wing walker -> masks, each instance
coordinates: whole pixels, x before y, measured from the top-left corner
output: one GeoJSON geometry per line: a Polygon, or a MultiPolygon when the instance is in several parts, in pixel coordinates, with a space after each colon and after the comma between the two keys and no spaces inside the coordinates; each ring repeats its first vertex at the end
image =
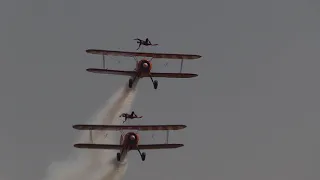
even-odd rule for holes
{"type": "Polygon", "coordinates": [[[124,123],[129,119],[139,119],[143,117],[144,116],[137,116],[133,110],[131,113],[132,114],[127,113],[123,113],[118,117],[123,117],[126,119],[122,122],[124,123]]]}
{"type": "Polygon", "coordinates": [[[90,139],[91,143],[82,143],[74,144],[74,147],[78,148],[93,149],[102,149],[115,150],[119,150],[116,157],[118,162],[123,162],[127,155],[129,151],[136,150],[138,151],[141,158],[144,162],[146,158],[146,153],[140,151],[143,150],[168,149],[172,149],[177,148],[184,146],[183,144],[169,144],[169,130],[181,130],[187,127],[184,125],[89,125],[81,124],[79,125],[74,125],[73,128],[79,130],[90,130],[90,139]],[[117,131],[128,130],[130,131],[121,135],[119,144],[94,144],[92,136],[92,130],[107,131],[107,130],[112,131],[117,131]],[[157,131],[155,130],[162,131],[167,131],[166,143],[162,144],[140,144],[139,137],[138,133],[132,131],[134,130],[139,131],[157,131]]]}
{"type": "Polygon", "coordinates": [[[147,37],[146,40],[142,40],[138,38],[135,38],[137,39],[133,39],[137,41],[137,45],[138,43],[139,45],[137,49],[138,51],[140,49],[141,45],[146,46],[156,46],[159,44],[152,44],[151,42],[147,37]]]}
{"type": "Polygon", "coordinates": [[[100,49],[89,49],[85,51],[90,54],[102,55],[102,61],[103,63],[102,68],[88,68],[87,71],[89,72],[101,74],[119,75],[126,76],[130,76],[129,83],[129,88],[132,88],[134,82],[139,78],[149,77],[153,84],[155,90],[158,86],[158,81],[153,79],[154,77],[165,78],[190,78],[197,77],[199,74],[189,73],[182,73],[183,64],[184,60],[193,60],[201,58],[201,55],[185,54],[179,54],[157,53],[138,52],[122,51],[102,50],[100,49]],[[130,71],[119,70],[111,69],[106,68],[105,56],[112,56],[133,57],[136,62],[136,66],[134,70],[130,71]],[[180,72],[178,73],[170,73],[152,72],[152,59],[167,59],[174,60],[181,59],[180,72]],[[146,58],[150,58],[149,60],[146,58]],[[141,57],[143,58],[136,58],[141,57]]]}

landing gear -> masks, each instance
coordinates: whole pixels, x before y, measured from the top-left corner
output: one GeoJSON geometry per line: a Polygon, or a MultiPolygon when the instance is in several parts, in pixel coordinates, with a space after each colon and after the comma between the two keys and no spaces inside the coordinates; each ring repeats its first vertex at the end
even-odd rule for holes
{"type": "Polygon", "coordinates": [[[117,153],[117,161],[120,161],[120,155],[121,157],[120,153],[117,153]]]}
{"type": "Polygon", "coordinates": [[[158,81],[156,79],[154,82],[153,80],[154,89],[157,89],[158,85],[158,81]]]}
{"type": "Polygon", "coordinates": [[[140,149],[137,149],[141,157],[142,161],[145,161],[146,155],[146,153],[144,152],[141,153],[140,149]]]}
{"type": "MultiPolygon", "coordinates": [[[[158,81],[157,80],[153,80],[152,76],[150,74],[150,78],[153,84],[155,90],[156,89],[158,88],[158,81]]],[[[133,86],[134,80],[135,82],[136,77],[132,79],[129,79],[129,83],[128,84],[129,88],[132,88],[133,86]]]]}
{"type": "Polygon", "coordinates": [[[133,79],[129,79],[129,88],[132,88],[133,84],[133,79]]]}
{"type": "Polygon", "coordinates": [[[129,82],[129,88],[132,88],[134,81],[135,83],[136,78],[140,77],[138,76],[140,75],[136,75],[132,80],[130,77],[129,82]]]}
{"type": "Polygon", "coordinates": [[[146,155],[146,153],[144,151],[141,155],[142,162],[143,161],[145,161],[146,155]]]}
{"type": "Polygon", "coordinates": [[[150,74],[150,78],[153,84],[155,90],[156,88],[157,90],[158,85],[158,81],[157,80],[153,80],[152,76],[150,74]]]}

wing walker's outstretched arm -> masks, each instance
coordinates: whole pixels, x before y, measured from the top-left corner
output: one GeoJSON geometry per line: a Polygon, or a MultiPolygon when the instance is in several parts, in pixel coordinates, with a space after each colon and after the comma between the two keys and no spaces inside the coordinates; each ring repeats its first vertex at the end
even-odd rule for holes
{"type": "Polygon", "coordinates": [[[137,49],[138,50],[141,46],[143,44],[143,40],[142,40],[138,38],[137,38],[133,40],[136,40],[139,45],[137,49]]]}
{"type": "Polygon", "coordinates": [[[135,50],[139,50],[140,46],[141,48],[142,43],[140,41],[138,48],[135,50]]]}

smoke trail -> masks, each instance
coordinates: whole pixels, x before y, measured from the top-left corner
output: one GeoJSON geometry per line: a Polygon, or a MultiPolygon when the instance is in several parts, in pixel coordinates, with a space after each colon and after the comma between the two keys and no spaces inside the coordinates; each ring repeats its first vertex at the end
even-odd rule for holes
{"type": "MultiPolygon", "coordinates": [[[[127,167],[127,163],[121,165],[115,162],[115,158],[116,152],[110,150],[106,151],[98,150],[86,150],[84,149],[73,152],[67,160],[59,162],[54,162],[48,167],[46,176],[43,180],[115,180],[121,178],[124,174],[127,167]]],[[[107,101],[105,106],[99,110],[87,124],[119,124],[122,122],[117,119],[121,113],[129,111],[130,109],[136,94],[136,87],[137,81],[130,90],[127,85],[119,90],[107,101]]],[[[100,131],[93,131],[93,139],[94,143],[99,143],[118,144],[119,140],[115,139],[115,132],[108,132],[107,138],[104,136],[106,132],[100,131]]],[[[78,142],[86,143],[89,139],[89,132],[83,131],[78,142]]]]}

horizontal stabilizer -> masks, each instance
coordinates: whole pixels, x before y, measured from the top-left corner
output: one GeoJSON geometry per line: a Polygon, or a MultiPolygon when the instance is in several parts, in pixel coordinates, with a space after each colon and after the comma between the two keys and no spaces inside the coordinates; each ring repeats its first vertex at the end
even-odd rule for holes
{"type": "Polygon", "coordinates": [[[162,58],[165,59],[177,59],[192,60],[201,58],[201,56],[200,55],[188,54],[178,54],[160,53],[156,53],[138,52],[120,51],[103,50],[97,49],[90,49],[86,50],[86,52],[91,54],[106,55],[114,56],[133,57],[139,56],[142,57],[151,57],[155,59],[157,58],[158,59],[162,58]]]}
{"type": "MultiPolygon", "coordinates": [[[[121,145],[103,144],[90,144],[81,143],[77,144],[74,144],[74,147],[78,148],[91,149],[104,149],[115,150],[119,150],[124,147],[121,145]]],[[[161,149],[171,149],[178,148],[184,146],[183,144],[142,144],[137,146],[139,147],[138,148],[134,148],[130,150],[138,150],[136,149],[144,150],[161,149]]]]}
{"type": "Polygon", "coordinates": [[[123,130],[133,130],[146,131],[165,130],[178,130],[186,128],[186,125],[92,125],[81,124],[77,125],[73,125],[73,128],[79,130],[112,130],[116,131],[123,130]]]}

